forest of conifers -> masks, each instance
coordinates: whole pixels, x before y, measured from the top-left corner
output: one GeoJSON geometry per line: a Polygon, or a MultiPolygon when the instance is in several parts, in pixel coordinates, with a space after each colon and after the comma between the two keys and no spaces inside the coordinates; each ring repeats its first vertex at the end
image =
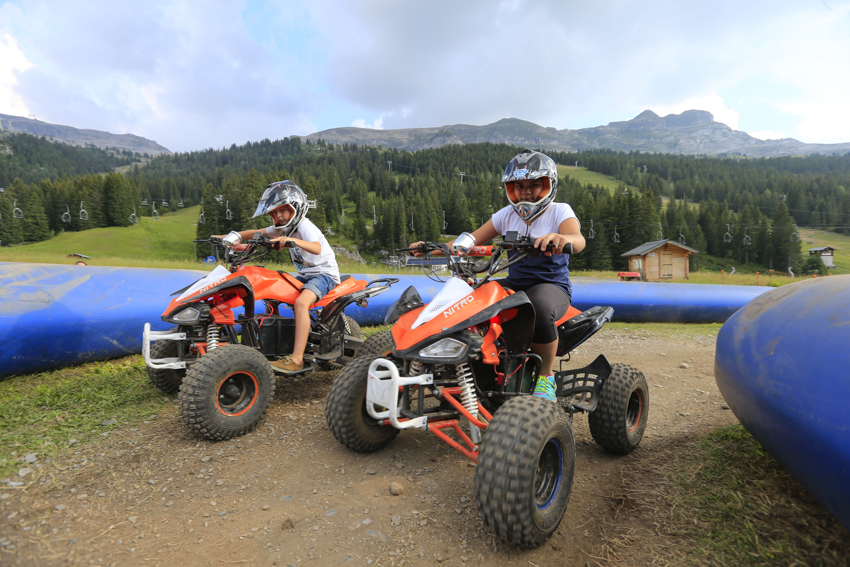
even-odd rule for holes
{"type": "MultiPolygon", "coordinates": [[[[93,147],[76,148],[21,134],[0,139],[0,204],[0,242],[4,245],[45,240],[60,232],[110,226],[127,226],[141,216],[162,215],[179,207],[200,205],[197,237],[265,226],[268,219],[250,219],[262,190],[271,180],[292,179],[318,204],[307,214],[318,226],[355,242],[362,252],[380,256],[413,241],[473,230],[507,202],[499,180],[506,163],[523,148],[488,143],[449,146],[415,152],[302,141],[298,138],[257,142],[228,148],[158,156],[119,175],[112,169],[139,160],[127,152],[107,152],[93,147]]],[[[850,234],[850,155],[747,159],[599,151],[547,152],[558,164],[584,167],[622,181],[616,190],[581,184],[565,175],[560,180],[557,199],[573,206],[588,242],[587,249],[570,260],[575,269],[615,270],[627,267],[621,254],[648,241],[667,239],[682,242],[701,253],[691,257],[692,269],[698,269],[708,255],[740,265],[754,264],[783,271],[790,265],[799,270],[803,261],[798,225],[850,234]]]]}

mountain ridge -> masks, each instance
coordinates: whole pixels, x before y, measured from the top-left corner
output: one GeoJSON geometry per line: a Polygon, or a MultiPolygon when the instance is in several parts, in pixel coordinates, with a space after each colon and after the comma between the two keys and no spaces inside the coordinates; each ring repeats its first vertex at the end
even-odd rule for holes
{"type": "Polygon", "coordinates": [[[43,136],[51,140],[80,146],[91,145],[101,148],[115,148],[153,155],[173,153],[154,141],[132,134],[117,134],[89,129],[80,129],[69,126],[51,124],[34,119],[10,115],[0,114],[0,132],[8,132],[23,133],[38,136],[43,136]]]}
{"type": "Polygon", "coordinates": [[[574,130],[545,127],[518,118],[505,118],[484,126],[461,124],[433,127],[384,130],[350,127],[328,129],[305,136],[297,136],[314,142],[320,140],[336,144],[349,143],[390,147],[412,151],[441,147],[445,145],[489,142],[562,151],[574,151],[598,149],[691,155],[723,155],[753,157],[774,157],[791,155],[836,154],[850,153],[850,143],[830,144],[807,144],[791,138],[776,140],[761,140],[716,121],[711,113],[703,110],[691,110],[662,117],[650,110],[645,110],[631,120],[611,122],[606,125],[574,130]]]}

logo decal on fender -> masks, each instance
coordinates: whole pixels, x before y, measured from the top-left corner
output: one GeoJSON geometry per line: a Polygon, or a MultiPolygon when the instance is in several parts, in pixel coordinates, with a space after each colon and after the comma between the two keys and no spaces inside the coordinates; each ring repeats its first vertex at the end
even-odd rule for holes
{"type": "Polygon", "coordinates": [[[447,318],[451,315],[458,311],[458,310],[474,301],[474,296],[470,295],[465,298],[459,301],[453,305],[443,312],[444,317],[447,318]]]}

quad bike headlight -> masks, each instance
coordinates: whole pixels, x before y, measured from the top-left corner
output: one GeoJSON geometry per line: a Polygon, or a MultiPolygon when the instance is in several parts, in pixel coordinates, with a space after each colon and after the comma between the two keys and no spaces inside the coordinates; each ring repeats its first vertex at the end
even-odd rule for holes
{"type": "Polygon", "coordinates": [[[192,324],[196,323],[199,319],[201,314],[199,310],[193,307],[188,307],[171,318],[173,322],[184,324],[192,324]]]}
{"type": "Polygon", "coordinates": [[[467,348],[466,344],[458,340],[451,338],[444,338],[422,349],[418,354],[424,358],[454,358],[459,357],[464,354],[467,348]]]}
{"type": "Polygon", "coordinates": [[[175,323],[181,325],[192,325],[196,324],[200,321],[206,321],[209,317],[210,313],[210,309],[209,305],[201,303],[195,303],[193,306],[189,306],[168,317],[163,317],[163,321],[175,323]]]}

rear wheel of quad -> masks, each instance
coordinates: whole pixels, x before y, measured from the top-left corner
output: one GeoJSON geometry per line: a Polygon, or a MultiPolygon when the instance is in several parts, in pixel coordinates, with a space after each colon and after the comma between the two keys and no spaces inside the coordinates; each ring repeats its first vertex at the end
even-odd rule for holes
{"type": "Polygon", "coordinates": [[[255,428],[264,415],[274,394],[275,382],[272,370],[266,358],[258,351],[250,347],[239,345],[225,345],[208,352],[192,365],[182,383],[179,396],[181,416],[186,424],[197,434],[210,440],[223,440],[243,435],[255,428]]]}
{"type": "MultiPolygon", "coordinates": [[[[161,391],[166,394],[172,394],[178,391],[183,379],[186,374],[186,369],[156,369],[147,367],[147,373],[151,382],[161,391]]],[[[178,357],[179,342],[168,340],[156,341],[151,347],[150,354],[151,359],[169,358],[178,357]]]]}
{"type": "MultiPolygon", "coordinates": [[[[346,328],[345,333],[353,337],[361,340],[365,339],[364,335],[360,326],[355,320],[345,315],[343,315],[346,328]]],[[[319,367],[323,370],[337,370],[345,366],[333,360],[328,360],[326,361],[319,361],[319,367]]],[[[359,349],[355,356],[359,356],[359,349]]]]}
{"type": "Polygon", "coordinates": [[[649,406],[648,387],[644,375],[634,367],[622,364],[614,364],[610,376],[604,383],[601,390],[597,409],[588,415],[589,426],[593,439],[608,452],[619,454],[628,454],[638,446],[645,431],[649,406]]]}
{"type": "Polygon", "coordinates": [[[478,509],[485,522],[494,533],[507,542],[527,547],[537,547],[553,534],[565,513],[570,496],[575,472],[575,441],[571,425],[563,411],[554,403],[533,396],[521,396],[509,400],[496,412],[486,430],[479,455],[474,484],[478,509]]]}
{"type": "Polygon", "coordinates": [[[350,449],[363,453],[369,453],[381,449],[390,443],[398,433],[398,430],[390,425],[379,425],[377,421],[369,415],[366,406],[366,395],[369,367],[376,355],[356,358],[341,370],[331,386],[326,405],[326,419],[330,430],[339,442],[350,449]]]}
{"type": "Polygon", "coordinates": [[[385,357],[391,354],[394,346],[391,329],[386,329],[373,334],[366,340],[362,346],[358,356],[378,356],[385,357]]]}

